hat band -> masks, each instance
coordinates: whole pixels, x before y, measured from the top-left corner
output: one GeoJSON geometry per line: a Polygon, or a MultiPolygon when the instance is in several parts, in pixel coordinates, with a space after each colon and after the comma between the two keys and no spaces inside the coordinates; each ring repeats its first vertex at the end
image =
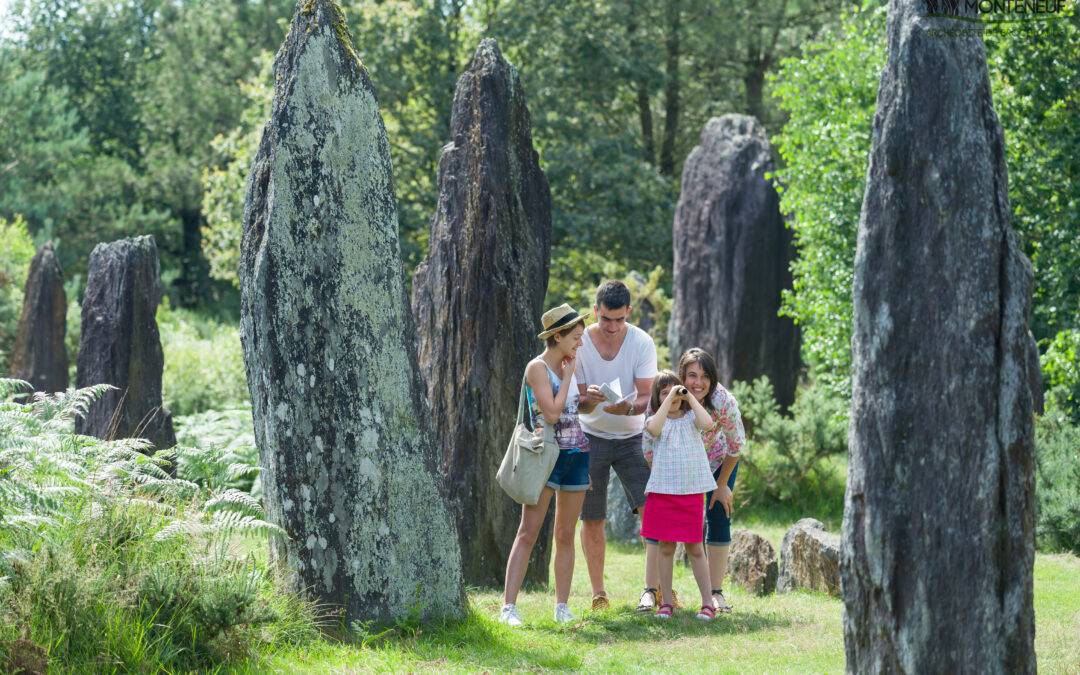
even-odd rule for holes
{"type": "Polygon", "coordinates": [[[576,311],[565,315],[557,321],[545,329],[545,332],[557,329],[579,318],[580,316],[576,311]]]}

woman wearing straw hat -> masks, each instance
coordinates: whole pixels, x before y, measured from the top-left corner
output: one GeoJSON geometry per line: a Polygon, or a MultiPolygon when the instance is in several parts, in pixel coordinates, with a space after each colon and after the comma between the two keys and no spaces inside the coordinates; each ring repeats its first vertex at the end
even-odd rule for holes
{"type": "Polygon", "coordinates": [[[537,504],[522,506],[522,518],[507,563],[503,604],[499,620],[514,627],[523,623],[515,604],[533,546],[545,517],[552,495],[556,495],[554,568],[556,599],[554,619],[561,623],[577,620],[567,606],[573,573],[575,529],[586,491],[589,487],[588,442],[578,420],[579,405],[584,412],[593,406],[580,401],[575,371],[577,367],[577,352],[582,343],[585,315],[580,315],[566,303],[545,313],[542,318],[543,331],[537,336],[546,342],[546,350],[528,364],[525,371],[526,391],[534,428],[539,434],[547,423],[554,425],[554,435],[561,452],[537,504]]]}

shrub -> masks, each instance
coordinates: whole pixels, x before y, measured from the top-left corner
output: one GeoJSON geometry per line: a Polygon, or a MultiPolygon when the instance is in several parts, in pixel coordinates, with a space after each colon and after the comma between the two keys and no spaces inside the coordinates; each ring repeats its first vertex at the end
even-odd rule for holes
{"type": "Polygon", "coordinates": [[[1074,329],[1059,332],[1047,348],[1041,359],[1041,368],[1046,389],[1046,406],[1048,412],[1058,411],[1068,416],[1073,424],[1080,424],[1080,330],[1074,329]]]}
{"type": "MultiPolygon", "coordinates": [[[[250,495],[226,484],[201,485],[166,473],[172,454],[147,455],[148,443],[135,439],[104,441],[71,433],[72,419],[111,387],[104,385],[53,395],[36,394],[28,405],[12,399],[29,386],[16,380],[0,380],[0,552],[0,562],[7,588],[0,596],[0,662],[11,666],[28,653],[43,655],[79,672],[109,670],[157,672],[199,670],[252,655],[260,646],[313,638],[316,624],[313,608],[294,597],[277,591],[268,571],[251,559],[239,559],[230,553],[233,534],[264,536],[282,531],[264,520],[261,504],[250,495]]],[[[254,475],[256,468],[233,460],[225,474],[254,475]]]]}
{"type": "Polygon", "coordinates": [[[1049,414],[1036,418],[1036,538],[1039,549],[1048,552],[1069,550],[1080,555],[1080,427],[1070,422],[1064,414],[1049,414]]]}
{"type": "Polygon", "coordinates": [[[821,519],[843,512],[845,478],[834,460],[847,452],[847,410],[845,402],[829,387],[817,382],[800,390],[788,416],[780,414],[771,383],[764,375],[752,384],[737,381],[731,390],[738,401],[747,431],[748,445],[740,463],[741,500],[749,496],[750,504],[763,510],[778,506],[793,506],[802,511],[815,511],[821,519]]]}
{"type": "Polygon", "coordinates": [[[0,372],[7,373],[21,315],[25,286],[31,261],[35,252],[24,221],[19,216],[11,223],[0,217],[0,269],[0,372]]]}
{"type": "Polygon", "coordinates": [[[261,484],[258,478],[258,452],[254,440],[252,413],[250,407],[221,411],[211,411],[174,419],[177,431],[177,476],[215,492],[227,489],[237,489],[257,497],[261,496],[261,484]]]}
{"type": "MultiPolygon", "coordinates": [[[[568,303],[580,312],[591,310],[594,303],[597,287],[606,280],[617,279],[626,283],[631,293],[633,312],[631,320],[647,331],[653,339],[657,348],[659,368],[668,367],[670,362],[667,335],[672,306],[670,291],[671,275],[658,265],[646,276],[595,252],[587,250],[565,250],[553,249],[549,281],[545,299],[545,310],[563,303],[568,303]]],[[[588,323],[595,323],[595,318],[589,318],[588,323]]]]}
{"type": "Polygon", "coordinates": [[[164,366],[162,378],[162,394],[165,407],[178,417],[208,410],[235,407],[246,403],[249,397],[238,328],[206,318],[188,310],[172,309],[166,299],[158,310],[157,317],[164,354],[164,366]]]}

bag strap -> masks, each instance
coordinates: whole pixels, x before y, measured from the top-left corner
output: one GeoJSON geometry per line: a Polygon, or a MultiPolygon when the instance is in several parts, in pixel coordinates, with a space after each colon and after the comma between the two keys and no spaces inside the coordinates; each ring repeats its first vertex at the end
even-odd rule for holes
{"type": "Polygon", "coordinates": [[[526,416],[526,410],[527,406],[526,402],[527,398],[526,393],[526,376],[523,374],[520,390],[518,412],[516,424],[519,425],[525,423],[526,419],[528,419],[528,423],[527,425],[530,430],[533,430],[531,419],[531,416],[526,416]]]}

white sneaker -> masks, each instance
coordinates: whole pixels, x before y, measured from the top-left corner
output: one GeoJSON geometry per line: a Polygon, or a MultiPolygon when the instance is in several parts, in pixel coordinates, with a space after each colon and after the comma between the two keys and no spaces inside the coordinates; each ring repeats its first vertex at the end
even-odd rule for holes
{"type": "Polygon", "coordinates": [[[569,609],[567,603],[558,603],[555,605],[554,616],[555,621],[559,623],[569,623],[577,621],[577,619],[569,609]]]}
{"type": "Polygon", "coordinates": [[[503,605],[500,611],[499,621],[513,627],[520,627],[523,623],[522,619],[517,610],[515,604],[510,603],[503,605]]]}

